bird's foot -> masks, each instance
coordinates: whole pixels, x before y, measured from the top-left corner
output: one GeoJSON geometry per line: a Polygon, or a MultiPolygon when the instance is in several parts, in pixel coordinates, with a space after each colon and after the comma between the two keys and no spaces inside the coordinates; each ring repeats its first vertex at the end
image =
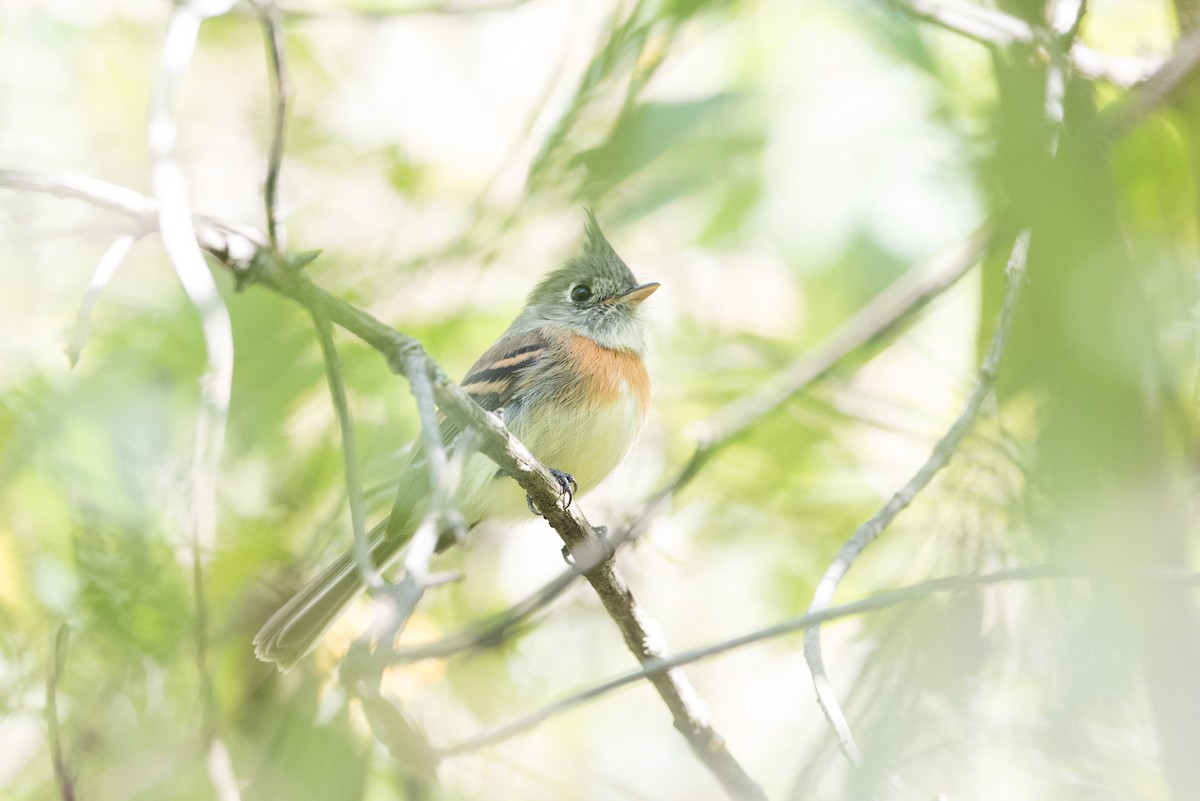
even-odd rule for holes
{"type": "MultiPolygon", "coordinates": [[[[560,486],[560,496],[563,500],[563,509],[569,508],[578,489],[578,485],[573,475],[551,468],[548,470],[560,486]]],[[[527,494],[526,499],[529,510],[536,515],[542,515],[541,510],[537,507],[532,498],[527,494]]]]}

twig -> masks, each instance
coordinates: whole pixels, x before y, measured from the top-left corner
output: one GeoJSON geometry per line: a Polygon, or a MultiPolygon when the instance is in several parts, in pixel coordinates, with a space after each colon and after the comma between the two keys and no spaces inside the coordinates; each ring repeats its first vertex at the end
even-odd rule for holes
{"type": "Polygon", "coordinates": [[[1025,20],[1003,12],[980,6],[963,3],[947,3],[934,0],[886,0],[887,4],[898,9],[917,20],[935,25],[947,31],[955,33],[985,45],[999,47],[1008,47],[1015,43],[1032,44],[1035,40],[1034,30],[1025,20]]]}
{"type": "Polygon", "coordinates": [[[201,23],[205,18],[228,11],[233,0],[194,0],[176,8],[169,21],[160,58],[160,65],[151,103],[148,138],[152,161],[151,182],[158,205],[158,226],[168,255],[189,299],[201,317],[206,353],[206,367],[201,382],[201,407],[197,417],[196,440],[192,469],[191,510],[193,579],[196,608],[197,669],[200,675],[210,779],[221,801],[238,801],[240,795],[229,755],[217,733],[217,713],[211,673],[208,666],[207,608],[203,575],[204,554],[214,546],[216,526],[216,486],[226,426],[233,367],[233,343],[230,319],[202,256],[188,203],[183,171],[174,156],[177,128],[172,109],[179,85],[190,63],[201,23]]]}
{"type": "MultiPolygon", "coordinates": [[[[845,542],[818,585],[808,612],[818,613],[828,608],[839,584],[855,560],[869,544],[875,540],[930,482],[949,461],[971,428],[998,375],[999,364],[1006,346],[1022,285],[1030,235],[1025,230],[1018,237],[1006,270],[1007,289],[998,321],[974,388],[956,419],[935,446],[927,460],[906,484],[845,542]]],[[[818,701],[830,725],[836,734],[841,751],[853,765],[861,764],[862,758],[826,673],[822,657],[819,625],[806,629],[804,653],[811,671],[818,701]]]]}
{"type": "Polygon", "coordinates": [[[976,229],[962,244],[907,273],[874,298],[826,339],[814,352],[800,357],[756,391],[730,402],[697,427],[697,449],[690,461],[668,486],[676,490],[686,484],[717,451],[734,441],[762,419],[799,393],[827,376],[849,356],[884,336],[955,284],[980,259],[992,237],[991,226],[986,224],[976,229]]]}
{"type": "Polygon", "coordinates": [[[61,171],[0,169],[0,185],[10,189],[29,191],[61,198],[82,200],[92,206],[114,212],[139,221],[154,223],[153,215],[156,215],[156,203],[137,191],[80,173],[61,171]]]}
{"type": "Polygon", "coordinates": [[[59,627],[54,640],[53,650],[49,657],[46,684],[46,697],[44,713],[47,727],[51,756],[61,798],[65,801],[73,801],[77,798],[73,778],[62,749],[58,717],[57,698],[58,683],[64,669],[70,633],[70,627],[64,622],[59,627]]]}
{"type": "Polygon", "coordinates": [[[340,357],[337,352],[330,323],[324,315],[314,309],[311,313],[326,369],[326,376],[341,435],[346,490],[352,525],[354,554],[358,570],[365,586],[372,591],[380,589],[384,582],[370,555],[366,532],[363,493],[352,417],[345,390],[340,357]]]}
{"type": "MultiPolygon", "coordinates": [[[[499,743],[531,730],[550,718],[658,673],[836,620],[881,610],[941,593],[977,589],[1008,582],[1061,578],[1093,578],[1086,568],[1060,564],[1046,564],[1005,569],[985,574],[951,576],[929,580],[905,587],[880,592],[860,600],[793,617],[714,644],[688,650],[599,684],[480,734],[439,749],[438,753],[443,759],[459,756],[499,743]]],[[[1128,578],[1144,581],[1171,581],[1193,586],[1200,583],[1200,573],[1139,571],[1128,578]]]]}
{"type": "Polygon", "coordinates": [[[523,623],[548,606],[581,577],[582,573],[573,569],[563,571],[519,602],[489,618],[457,633],[429,642],[396,648],[392,660],[406,662],[434,658],[443,658],[466,651],[496,646],[503,642],[523,623]]]}
{"type": "MultiPolygon", "coordinates": [[[[430,476],[431,499],[428,515],[434,518],[435,528],[439,530],[448,523],[459,540],[466,536],[466,526],[453,501],[455,487],[450,486],[449,465],[445,444],[442,440],[431,374],[441,372],[422,350],[408,349],[404,358],[404,372],[415,400],[421,425],[421,439],[430,476]]],[[[461,449],[461,458],[465,459],[471,447],[461,449]]],[[[437,547],[435,536],[433,546],[437,547]]]]}
{"type": "Polygon", "coordinates": [[[275,102],[272,139],[269,152],[267,173],[264,189],[268,235],[274,249],[281,253],[287,252],[287,240],[285,218],[278,196],[278,185],[284,150],[287,117],[290,100],[293,92],[287,60],[285,35],[282,29],[281,15],[274,0],[254,0],[267,40],[273,92],[275,102]]]}
{"type": "Polygon", "coordinates": [[[1200,66],[1200,28],[1179,39],[1170,58],[1151,76],[1139,85],[1139,90],[1123,98],[1105,114],[1103,127],[1105,138],[1110,144],[1122,138],[1147,116],[1167,103],[1192,76],[1200,66]]]}
{"type": "MultiPolygon", "coordinates": [[[[1018,17],[990,8],[974,4],[938,2],[934,0],[885,0],[889,4],[917,20],[935,25],[945,30],[965,37],[988,47],[1002,49],[1016,44],[1044,47],[1048,44],[1029,23],[1018,17]]],[[[1091,79],[1101,79],[1123,88],[1129,88],[1144,80],[1163,65],[1160,59],[1109,56],[1077,41],[1070,46],[1069,62],[1076,72],[1091,79]]],[[[1056,31],[1059,35],[1074,40],[1073,31],[1056,31]]]]}
{"type": "Polygon", "coordinates": [[[88,335],[92,310],[100,294],[107,285],[126,258],[139,237],[138,233],[120,235],[106,250],[94,270],[78,312],[71,340],[66,351],[72,368],[77,364],[88,335]]]}

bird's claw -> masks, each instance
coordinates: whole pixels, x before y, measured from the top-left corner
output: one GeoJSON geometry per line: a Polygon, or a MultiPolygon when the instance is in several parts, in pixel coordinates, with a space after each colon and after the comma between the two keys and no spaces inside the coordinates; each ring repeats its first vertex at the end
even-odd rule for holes
{"type": "Polygon", "coordinates": [[[564,498],[563,508],[568,509],[578,488],[578,484],[572,475],[555,469],[550,469],[550,472],[560,485],[561,494],[564,498]]]}
{"type": "MultiPolygon", "coordinates": [[[[551,468],[549,471],[559,485],[560,495],[563,499],[563,510],[569,508],[578,489],[578,483],[571,474],[551,468]]],[[[526,498],[527,506],[532,514],[541,516],[542,513],[533,500],[531,496],[527,494],[526,498]]]]}

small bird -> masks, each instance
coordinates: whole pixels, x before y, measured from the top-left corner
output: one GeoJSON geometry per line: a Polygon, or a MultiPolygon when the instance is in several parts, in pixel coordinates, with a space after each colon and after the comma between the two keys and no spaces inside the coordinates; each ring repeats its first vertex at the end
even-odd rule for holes
{"type": "MultiPolygon", "coordinates": [[[[483,409],[502,413],[507,428],[560,479],[567,504],[576,490],[582,494],[597,485],[618,465],[638,438],[648,411],[652,391],[643,359],[645,348],[641,303],[659,287],[659,283],[640,283],[604,237],[593,214],[588,211],[583,250],[537,284],[518,316],[469,371],[461,386],[483,409]]],[[[287,671],[312,649],[331,625],[364,588],[353,553],[348,551],[300,590],[265,623],[254,639],[256,657],[287,671]]],[[[487,520],[515,519],[526,512],[526,499],[520,486],[480,453],[467,458],[455,501],[470,527],[487,520]]],[[[396,558],[422,518],[430,487],[423,450],[414,448],[400,476],[400,488],[390,515],[371,532],[369,547],[374,564],[382,569],[396,558]]],[[[451,449],[459,429],[443,419],[440,434],[451,449]]],[[[453,538],[443,538],[438,550],[452,544],[453,538]]]]}

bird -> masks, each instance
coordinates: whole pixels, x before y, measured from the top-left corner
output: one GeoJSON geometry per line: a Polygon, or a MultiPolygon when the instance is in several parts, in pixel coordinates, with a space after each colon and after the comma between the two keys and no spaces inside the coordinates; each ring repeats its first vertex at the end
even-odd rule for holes
{"type": "MultiPolygon", "coordinates": [[[[578,253],[537,283],[517,317],[469,370],[460,387],[485,410],[499,413],[508,429],[559,479],[565,504],[599,484],[624,458],[639,437],[650,407],[651,385],[645,362],[645,326],[642,303],[661,286],[656,282],[640,283],[604,236],[594,214],[587,209],[584,241],[578,253]]],[[[348,550],[300,589],[265,622],[253,640],[256,657],[287,672],[305,656],[365,588],[352,550],[348,550]]],[[[536,510],[516,483],[479,452],[466,458],[454,500],[469,529],[485,521],[512,520],[536,510]]],[[[414,447],[399,474],[399,489],[390,514],[370,532],[369,551],[376,568],[384,569],[400,555],[422,518],[431,488],[423,448],[414,447]]],[[[442,417],[439,433],[450,450],[462,431],[442,417]]],[[[453,544],[454,536],[442,534],[439,551],[453,544]]]]}

